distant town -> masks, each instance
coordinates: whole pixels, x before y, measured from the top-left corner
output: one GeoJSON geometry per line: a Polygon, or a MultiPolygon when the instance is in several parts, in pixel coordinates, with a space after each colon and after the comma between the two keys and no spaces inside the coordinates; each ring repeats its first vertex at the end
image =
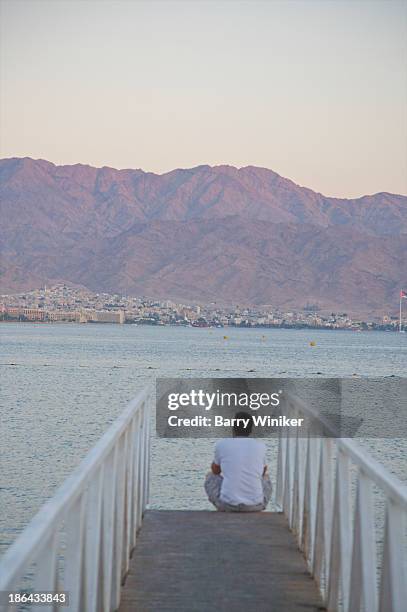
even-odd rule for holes
{"type": "Polygon", "coordinates": [[[95,293],[85,289],[61,284],[17,294],[0,296],[0,321],[43,322],[109,323],[147,325],[167,325],[201,327],[247,327],[341,329],[364,331],[373,330],[398,331],[398,318],[393,316],[384,316],[382,321],[368,321],[354,320],[345,313],[322,314],[316,305],[309,305],[300,311],[282,311],[269,305],[253,307],[221,307],[215,303],[205,305],[176,303],[170,300],[159,301],[143,297],[134,297],[104,293],[95,293]]]}

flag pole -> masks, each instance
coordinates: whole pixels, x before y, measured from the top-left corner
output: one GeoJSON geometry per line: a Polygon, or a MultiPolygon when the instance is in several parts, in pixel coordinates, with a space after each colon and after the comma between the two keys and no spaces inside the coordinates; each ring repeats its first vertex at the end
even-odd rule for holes
{"type": "Polygon", "coordinates": [[[399,313],[399,331],[401,334],[402,328],[402,294],[400,291],[399,313]]]}

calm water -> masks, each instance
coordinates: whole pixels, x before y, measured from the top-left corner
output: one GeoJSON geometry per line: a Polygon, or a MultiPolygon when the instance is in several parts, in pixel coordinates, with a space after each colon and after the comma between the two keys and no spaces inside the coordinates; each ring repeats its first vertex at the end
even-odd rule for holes
{"type": "MultiPolygon", "coordinates": [[[[245,377],[298,376],[407,375],[407,334],[373,332],[369,333],[299,330],[204,329],[107,325],[44,325],[43,324],[1,324],[2,355],[1,364],[2,404],[0,409],[1,429],[0,513],[0,553],[4,551],[43,503],[78,463],[139,389],[159,376],[202,376],[245,377]],[[311,339],[317,343],[315,347],[308,346],[311,339]],[[222,339],[226,332],[229,340],[222,339]]],[[[151,502],[153,507],[202,509],[208,507],[202,489],[202,479],[211,460],[212,443],[203,441],[154,440],[152,447],[152,473],[151,502]]],[[[407,445],[404,440],[372,440],[366,442],[372,453],[400,478],[405,478],[407,445]]],[[[275,448],[270,447],[271,472],[275,468],[275,448]]]]}

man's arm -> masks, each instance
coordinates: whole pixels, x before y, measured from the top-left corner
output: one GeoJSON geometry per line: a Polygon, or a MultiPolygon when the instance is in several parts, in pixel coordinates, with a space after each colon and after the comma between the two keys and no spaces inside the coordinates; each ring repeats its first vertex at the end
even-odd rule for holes
{"type": "Polygon", "coordinates": [[[211,465],[211,469],[212,473],[216,475],[220,475],[221,471],[221,456],[220,449],[219,447],[222,442],[223,441],[218,441],[215,446],[214,457],[213,461],[211,465]]]}
{"type": "Polygon", "coordinates": [[[214,462],[212,462],[211,467],[212,473],[216,475],[219,475],[221,473],[221,469],[220,465],[219,465],[214,462]]]}
{"type": "Polygon", "coordinates": [[[264,457],[263,461],[264,465],[263,472],[262,476],[264,477],[266,475],[268,468],[266,462],[266,447],[263,442],[264,453],[264,457]]]}

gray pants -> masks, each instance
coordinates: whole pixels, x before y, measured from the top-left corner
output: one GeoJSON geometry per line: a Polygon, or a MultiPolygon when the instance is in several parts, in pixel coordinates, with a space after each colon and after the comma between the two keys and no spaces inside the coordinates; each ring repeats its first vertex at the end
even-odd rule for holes
{"type": "Polygon", "coordinates": [[[228,512],[257,512],[265,509],[270,499],[272,491],[272,487],[270,479],[267,474],[262,478],[263,494],[263,502],[256,505],[247,505],[243,504],[233,505],[221,501],[220,496],[221,488],[223,477],[220,475],[216,475],[211,472],[209,472],[206,477],[204,486],[209,500],[219,511],[228,512]]]}

